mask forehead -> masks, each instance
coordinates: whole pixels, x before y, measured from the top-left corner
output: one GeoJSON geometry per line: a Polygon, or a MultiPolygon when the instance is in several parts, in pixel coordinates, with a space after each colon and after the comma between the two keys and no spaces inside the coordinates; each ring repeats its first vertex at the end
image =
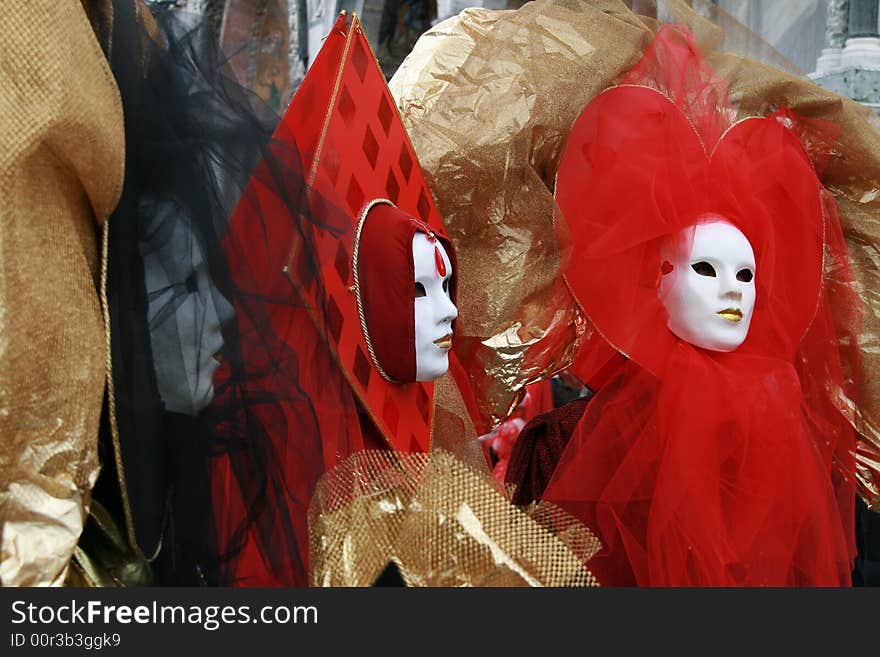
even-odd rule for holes
{"type": "Polygon", "coordinates": [[[434,245],[430,243],[429,239],[424,233],[416,232],[413,238],[413,251],[414,273],[416,281],[423,278],[433,278],[438,276],[434,259],[434,245]]]}
{"type": "Polygon", "coordinates": [[[203,250],[198,236],[186,215],[175,204],[168,202],[142,204],[141,211],[144,215],[138,247],[142,256],[146,258],[155,258],[168,273],[171,279],[184,278],[204,262],[203,250]]]}
{"type": "Polygon", "coordinates": [[[690,258],[692,262],[703,259],[715,260],[739,267],[747,267],[754,270],[755,266],[755,257],[753,249],[749,241],[741,231],[729,222],[719,219],[699,224],[693,232],[690,258]]]}
{"type": "Polygon", "coordinates": [[[416,232],[413,238],[413,252],[414,274],[416,280],[440,278],[451,278],[453,273],[450,259],[443,244],[438,240],[432,243],[427,235],[421,232],[416,232]],[[437,253],[439,253],[445,266],[445,275],[440,274],[437,261],[437,253]]]}

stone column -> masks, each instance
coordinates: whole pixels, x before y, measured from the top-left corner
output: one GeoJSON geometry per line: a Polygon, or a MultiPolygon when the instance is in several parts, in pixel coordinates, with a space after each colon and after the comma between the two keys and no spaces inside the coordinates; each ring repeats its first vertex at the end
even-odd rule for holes
{"type": "Polygon", "coordinates": [[[816,74],[820,75],[840,68],[841,54],[848,34],[849,12],[849,0],[828,0],[826,18],[825,45],[816,65],[816,74]]]}
{"type": "Polygon", "coordinates": [[[878,0],[851,0],[849,9],[848,34],[849,37],[878,37],[878,0]]]}
{"type": "Polygon", "coordinates": [[[880,36],[878,36],[878,0],[850,0],[848,35],[841,57],[841,68],[856,68],[866,70],[880,70],[880,36]]]}

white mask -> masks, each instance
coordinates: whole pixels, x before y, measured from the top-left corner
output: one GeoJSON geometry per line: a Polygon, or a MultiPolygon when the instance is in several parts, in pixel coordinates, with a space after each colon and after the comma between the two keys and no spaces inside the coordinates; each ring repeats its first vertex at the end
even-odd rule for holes
{"type": "Polygon", "coordinates": [[[197,239],[183,222],[176,221],[170,235],[164,235],[157,249],[149,243],[140,243],[145,270],[145,284],[148,297],[148,319],[151,345],[159,395],[168,411],[195,416],[210,404],[214,396],[213,376],[220,363],[215,357],[224,345],[220,325],[234,316],[233,307],[214,285],[197,239]]]}
{"type": "MultiPolygon", "coordinates": [[[[738,348],[746,340],[756,300],[755,274],[756,268],[754,252],[748,240],[738,228],[719,217],[688,229],[678,238],[687,237],[687,231],[692,233],[691,250],[678,248],[675,253],[666,253],[663,258],[673,266],[673,270],[661,277],[660,296],[669,316],[668,327],[678,337],[698,347],[714,351],[729,352],[738,348]]],[[[679,240],[678,244],[687,244],[688,240],[679,240]]]]}
{"type": "Polygon", "coordinates": [[[412,245],[415,281],[415,319],[416,381],[431,381],[443,375],[448,370],[448,354],[452,344],[452,324],[459,314],[451,299],[452,264],[442,244],[438,241],[432,243],[423,232],[415,232],[412,245]],[[435,244],[441,255],[446,266],[445,277],[439,274],[435,258],[435,244]]]}

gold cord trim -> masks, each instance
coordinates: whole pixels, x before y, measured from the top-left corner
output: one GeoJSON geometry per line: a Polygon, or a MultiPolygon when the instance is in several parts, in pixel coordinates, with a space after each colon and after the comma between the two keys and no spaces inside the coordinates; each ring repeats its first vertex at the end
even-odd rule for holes
{"type": "Polygon", "coordinates": [[[370,358],[375,368],[384,379],[392,383],[400,383],[388,375],[382,367],[375,353],[366,323],[360,287],[358,269],[359,248],[362,231],[369,212],[375,205],[386,204],[396,208],[392,201],[382,198],[378,198],[369,202],[360,213],[355,236],[352,260],[352,267],[354,284],[353,286],[360,323],[370,358]]]}
{"type": "Polygon", "coordinates": [[[147,557],[140,548],[136,538],[122,459],[116,413],[115,388],[113,378],[111,329],[110,314],[107,293],[108,261],[110,229],[110,219],[103,223],[102,234],[102,246],[100,292],[103,318],[105,327],[106,372],[106,382],[108,402],[108,414],[116,468],[126,526],[128,542],[137,557],[148,562],[153,562],[158,556],[163,546],[164,527],[155,551],[151,556],[147,557]]]}

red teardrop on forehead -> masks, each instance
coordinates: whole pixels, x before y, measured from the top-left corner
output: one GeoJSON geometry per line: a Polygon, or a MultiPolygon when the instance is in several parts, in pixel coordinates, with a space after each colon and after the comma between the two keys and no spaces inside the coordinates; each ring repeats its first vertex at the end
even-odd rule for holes
{"type": "Polygon", "coordinates": [[[447,267],[438,247],[438,241],[435,235],[425,223],[417,219],[413,219],[417,226],[424,232],[428,239],[434,246],[434,252],[436,268],[439,276],[444,277],[447,273],[447,267]]]}
{"type": "Polygon", "coordinates": [[[446,276],[447,272],[446,264],[438,247],[435,244],[434,252],[436,265],[438,274],[442,277],[446,276]]]}

